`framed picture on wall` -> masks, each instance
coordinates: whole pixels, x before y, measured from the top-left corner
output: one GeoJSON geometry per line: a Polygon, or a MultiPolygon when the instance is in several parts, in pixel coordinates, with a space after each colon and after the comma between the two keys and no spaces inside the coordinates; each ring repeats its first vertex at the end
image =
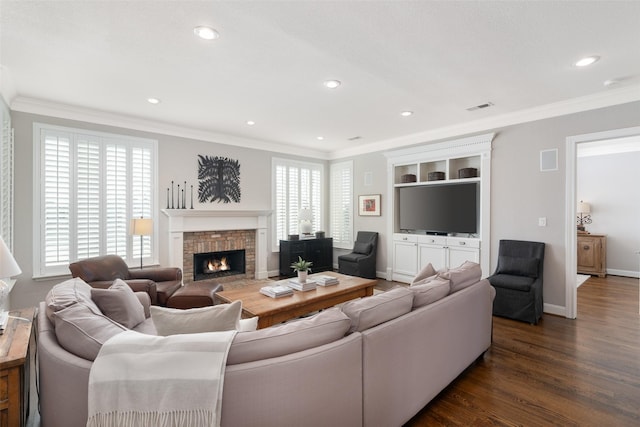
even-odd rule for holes
{"type": "Polygon", "coordinates": [[[381,194],[377,194],[375,195],[359,195],[359,216],[381,216],[380,206],[381,194]]]}

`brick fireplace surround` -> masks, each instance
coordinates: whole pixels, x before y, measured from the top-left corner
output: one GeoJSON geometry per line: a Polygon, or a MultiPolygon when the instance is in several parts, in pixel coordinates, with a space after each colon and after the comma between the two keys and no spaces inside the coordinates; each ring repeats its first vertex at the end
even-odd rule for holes
{"type": "Polygon", "coordinates": [[[219,210],[189,209],[163,209],[162,212],[168,217],[169,249],[169,265],[183,269],[183,283],[193,282],[193,254],[197,253],[239,249],[245,249],[246,271],[244,275],[233,275],[218,281],[245,279],[268,279],[267,262],[267,219],[271,211],[241,211],[219,210]]]}

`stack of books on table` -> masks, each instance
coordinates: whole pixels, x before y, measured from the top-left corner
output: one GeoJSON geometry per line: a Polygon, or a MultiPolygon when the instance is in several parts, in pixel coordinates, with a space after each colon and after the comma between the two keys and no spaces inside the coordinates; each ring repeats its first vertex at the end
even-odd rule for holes
{"type": "Polygon", "coordinates": [[[261,288],[259,292],[272,298],[279,298],[293,295],[293,291],[290,287],[281,285],[275,286],[266,286],[261,288]]]}
{"type": "Polygon", "coordinates": [[[304,282],[302,282],[296,277],[289,279],[289,281],[288,286],[294,289],[294,290],[303,291],[308,291],[316,289],[317,284],[314,280],[308,279],[304,282]]]}
{"type": "Polygon", "coordinates": [[[335,276],[323,275],[317,275],[313,277],[313,280],[315,280],[319,286],[326,286],[337,285],[339,282],[338,278],[334,277],[335,276]]]}

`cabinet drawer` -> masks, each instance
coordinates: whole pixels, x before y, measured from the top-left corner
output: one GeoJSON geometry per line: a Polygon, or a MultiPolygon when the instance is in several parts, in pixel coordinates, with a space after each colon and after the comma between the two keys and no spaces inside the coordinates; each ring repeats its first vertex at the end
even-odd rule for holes
{"type": "Polygon", "coordinates": [[[394,241],[405,242],[417,242],[418,238],[418,235],[410,234],[394,233],[394,241]]]}

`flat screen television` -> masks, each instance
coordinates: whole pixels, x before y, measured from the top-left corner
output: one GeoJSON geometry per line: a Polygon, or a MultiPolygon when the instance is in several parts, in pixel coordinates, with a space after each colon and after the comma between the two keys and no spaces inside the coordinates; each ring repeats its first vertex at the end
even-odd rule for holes
{"type": "Polygon", "coordinates": [[[468,233],[474,234],[478,232],[479,183],[475,182],[470,183],[451,183],[404,187],[399,187],[399,226],[401,230],[412,231],[422,231],[435,234],[468,233]]]}

